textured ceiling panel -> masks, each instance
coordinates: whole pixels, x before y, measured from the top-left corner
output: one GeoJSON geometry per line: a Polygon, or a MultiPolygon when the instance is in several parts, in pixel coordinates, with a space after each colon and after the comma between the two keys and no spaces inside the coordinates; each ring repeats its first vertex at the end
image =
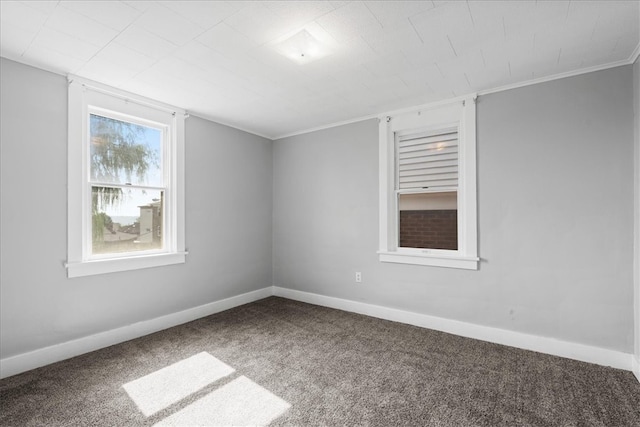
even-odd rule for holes
{"type": "Polygon", "coordinates": [[[562,74],[629,63],[636,57],[640,39],[640,2],[634,1],[314,1],[307,2],[275,1],[212,2],[208,1],[4,1],[0,2],[0,54],[7,58],[63,74],[75,74],[187,109],[192,113],[272,138],[420,104],[562,74]],[[315,61],[293,61],[278,52],[277,45],[304,29],[332,53],[315,61]]]}

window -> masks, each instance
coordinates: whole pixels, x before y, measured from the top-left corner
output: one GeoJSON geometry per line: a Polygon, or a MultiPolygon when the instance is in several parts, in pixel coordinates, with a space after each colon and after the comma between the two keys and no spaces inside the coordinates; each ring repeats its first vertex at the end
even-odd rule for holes
{"type": "Polygon", "coordinates": [[[184,238],[184,112],[103,86],[73,78],[69,85],[68,246],[67,277],[73,277],[181,263],[185,261],[184,238]]]}
{"type": "Polygon", "coordinates": [[[475,98],[471,97],[440,105],[427,107],[404,113],[385,116],[380,119],[379,133],[380,141],[380,261],[469,269],[477,269],[476,181],[475,136],[475,98]]]}

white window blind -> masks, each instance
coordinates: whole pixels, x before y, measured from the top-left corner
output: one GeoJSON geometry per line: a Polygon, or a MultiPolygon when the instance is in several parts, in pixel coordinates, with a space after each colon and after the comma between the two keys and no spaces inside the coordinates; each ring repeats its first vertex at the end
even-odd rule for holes
{"type": "Polygon", "coordinates": [[[426,132],[403,135],[396,135],[396,149],[397,175],[396,186],[397,190],[410,189],[458,188],[458,132],[456,128],[437,131],[437,135],[432,132],[426,132]]]}

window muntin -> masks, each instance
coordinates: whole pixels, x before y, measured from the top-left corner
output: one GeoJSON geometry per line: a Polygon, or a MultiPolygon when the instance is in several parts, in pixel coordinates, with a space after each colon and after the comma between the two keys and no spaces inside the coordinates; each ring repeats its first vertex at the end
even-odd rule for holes
{"type": "Polygon", "coordinates": [[[475,157],[475,98],[466,98],[458,101],[440,104],[380,118],[380,247],[379,252],[380,261],[471,269],[477,269],[477,261],[475,157]],[[414,236],[407,235],[410,227],[416,232],[414,236]],[[440,222],[440,229],[432,229],[440,222]]]}
{"type": "Polygon", "coordinates": [[[68,277],[73,277],[160,266],[185,262],[184,231],[184,131],[185,111],[76,77],[69,83],[68,210],[68,277]]]}

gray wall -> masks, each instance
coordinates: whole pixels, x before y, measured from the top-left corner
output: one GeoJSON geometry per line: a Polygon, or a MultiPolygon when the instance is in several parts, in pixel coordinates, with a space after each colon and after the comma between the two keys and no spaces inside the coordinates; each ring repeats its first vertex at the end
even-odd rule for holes
{"type": "Polygon", "coordinates": [[[634,254],[634,282],[635,296],[634,300],[635,312],[635,354],[638,365],[638,378],[640,381],[640,59],[637,59],[633,66],[633,86],[634,108],[634,126],[635,168],[634,215],[635,228],[634,235],[634,245],[635,249],[634,254]]]}
{"type": "Polygon", "coordinates": [[[271,285],[272,146],[269,140],[194,117],[186,121],[186,245],[190,253],[185,264],[151,269],[72,279],[67,279],[63,263],[66,259],[67,85],[65,77],[2,59],[0,64],[1,90],[1,168],[0,359],[6,357],[179,311],[271,285]]]}
{"type": "Polygon", "coordinates": [[[631,353],[633,349],[633,161],[632,66],[626,66],[479,97],[477,109],[478,155],[479,253],[482,259],[480,271],[471,271],[381,263],[377,261],[378,221],[378,143],[376,119],[274,141],[274,204],[273,227],[274,285],[510,330],[631,353]],[[354,282],[354,271],[363,272],[363,284],[354,282]]]}
{"type": "Polygon", "coordinates": [[[633,66],[622,67],[480,97],[478,107],[478,162],[480,271],[473,271],[379,263],[376,255],[378,235],[378,193],[377,122],[370,120],[273,142],[195,117],[187,120],[187,264],[68,280],[62,264],[66,258],[66,183],[67,85],[64,77],[2,59],[0,65],[1,250],[0,255],[0,359],[193,307],[274,284],[280,286],[628,352],[633,352],[633,281],[632,277],[633,217],[633,66]],[[363,284],[355,284],[354,271],[363,271],[363,284]]]}

